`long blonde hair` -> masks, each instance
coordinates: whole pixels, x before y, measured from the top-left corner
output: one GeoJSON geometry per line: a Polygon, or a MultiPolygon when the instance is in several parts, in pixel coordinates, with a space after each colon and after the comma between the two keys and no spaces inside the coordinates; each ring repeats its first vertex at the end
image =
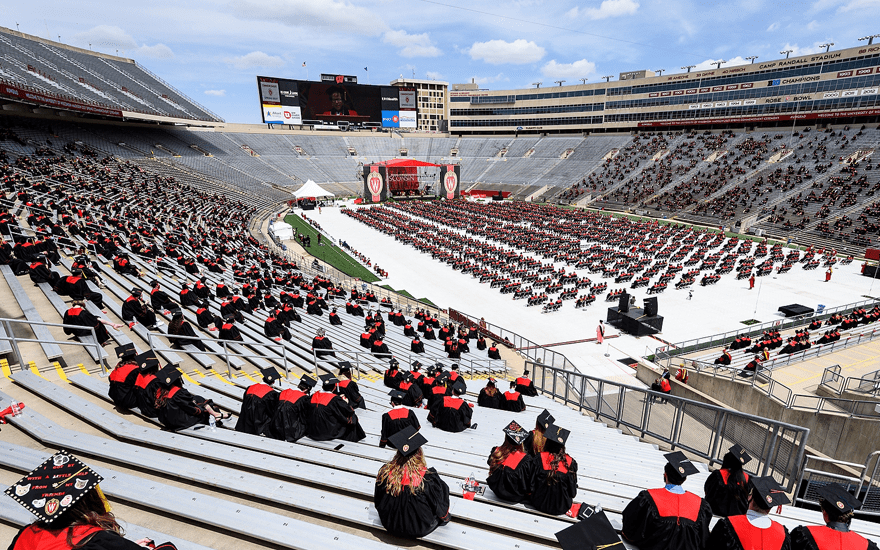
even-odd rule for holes
{"type": "Polygon", "coordinates": [[[501,446],[496,447],[490,455],[488,461],[490,475],[497,469],[502,466],[505,460],[513,453],[522,450],[522,446],[512,442],[509,438],[505,437],[504,441],[501,446]]]}
{"type": "Polygon", "coordinates": [[[393,459],[381,467],[377,475],[377,483],[385,483],[387,492],[393,496],[399,496],[405,485],[409,485],[413,494],[423,490],[423,479],[427,469],[423,452],[421,447],[408,457],[397,452],[393,459]]]}

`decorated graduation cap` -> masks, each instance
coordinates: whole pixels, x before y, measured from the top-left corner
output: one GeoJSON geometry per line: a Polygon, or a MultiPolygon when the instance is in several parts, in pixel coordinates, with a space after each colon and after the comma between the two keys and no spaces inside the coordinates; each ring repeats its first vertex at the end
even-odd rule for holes
{"type": "Polygon", "coordinates": [[[389,395],[392,402],[397,401],[402,402],[406,394],[399,390],[393,389],[387,394],[389,395]]]}
{"type": "Polygon", "coordinates": [[[389,437],[389,443],[403,455],[408,456],[412,454],[427,442],[426,438],[419,433],[413,426],[408,426],[389,437]]]}
{"type": "Polygon", "coordinates": [[[548,410],[544,409],[537,417],[537,423],[541,425],[545,430],[554,423],[555,419],[552,415],[548,410]]]}
{"type": "Polygon", "coordinates": [[[312,388],[316,386],[317,382],[315,379],[307,375],[303,375],[300,379],[299,385],[304,385],[309,388],[312,388]]]}
{"type": "Polygon", "coordinates": [[[594,510],[582,504],[578,517],[580,521],[555,534],[557,539],[564,550],[592,550],[603,549],[622,550],[626,548],[605,514],[603,510],[593,511],[588,515],[582,512],[586,509],[594,510]]]}
{"type": "Polygon", "coordinates": [[[42,522],[51,523],[60,516],[102,481],[102,477],[75,457],[62,450],[52,456],[13,485],[7,488],[5,493],[36,516],[42,522]]]}
{"type": "Polygon", "coordinates": [[[820,501],[821,507],[828,512],[833,519],[843,515],[849,514],[861,508],[862,504],[859,500],[847,491],[841,485],[832,483],[818,488],[817,491],[820,501]]]}
{"type": "Polygon", "coordinates": [[[752,487],[753,491],[757,493],[759,498],[756,498],[753,492],[753,501],[759,502],[762,508],[768,509],[774,506],[780,506],[791,503],[791,501],[783,489],[775,479],[769,476],[762,477],[752,476],[749,480],[752,487]]]}
{"type": "Polygon", "coordinates": [[[569,430],[559,427],[554,424],[550,424],[545,430],[544,435],[547,441],[553,443],[564,446],[570,434],[569,430]]]}
{"type": "Polygon", "coordinates": [[[488,383],[494,386],[495,385],[497,381],[494,377],[490,376],[489,376],[487,380],[488,383]]]}
{"type": "Polygon", "coordinates": [[[125,359],[134,358],[137,356],[137,352],[133,343],[128,343],[115,348],[115,352],[118,359],[125,359]]]}
{"type": "Polygon", "coordinates": [[[233,313],[227,313],[223,318],[225,321],[234,322],[235,318],[235,314],[233,313]]]}
{"type": "Polygon", "coordinates": [[[263,380],[266,384],[271,385],[281,378],[281,377],[276,368],[271,367],[260,369],[260,371],[263,380]]]}
{"type": "Polygon", "coordinates": [[[165,387],[169,387],[181,378],[181,373],[176,366],[172,364],[168,364],[157,373],[157,378],[160,384],[165,387]]]}
{"type": "Polygon", "coordinates": [[[515,421],[511,421],[503,430],[506,436],[512,440],[515,444],[520,445],[524,442],[528,435],[528,432],[520,425],[515,421]]]}
{"type": "Polygon", "coordinates": [[[681,485],[686,480],[687,476],[698,473],[698,469],[687,458],[681,450],[676,452],[668,453],[663,456],[668,461],[664,468],[668,481],[676,485],[681,485]]]}

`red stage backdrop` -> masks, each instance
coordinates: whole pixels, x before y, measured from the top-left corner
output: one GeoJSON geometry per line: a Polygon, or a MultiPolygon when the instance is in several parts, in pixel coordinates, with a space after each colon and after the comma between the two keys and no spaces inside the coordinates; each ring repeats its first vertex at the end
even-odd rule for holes
{"type": "Polygon", "coordinates": [[[440,168],[441,177],[437,194],[447,198],[460,198],[460,165],[440,165],[412,159],[394,159],[364,166],[364,193],[365,201],[372,202],[380,202],[393,194],[417,194],[419,187],[419,168],[427,167],[440,168]]]}

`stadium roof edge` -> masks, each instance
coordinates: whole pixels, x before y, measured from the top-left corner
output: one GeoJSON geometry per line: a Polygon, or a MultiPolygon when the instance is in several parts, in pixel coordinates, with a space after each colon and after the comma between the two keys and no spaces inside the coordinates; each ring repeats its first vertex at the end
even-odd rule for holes
{"type": "Polygon", "coordinates": [[[15,30],[0,26],[0,32],[17,36],[26,39],[44,43],[56,47],[95,56],[133,64],[135,61],[132,59],[103,53],[66,44],[32,35],[15,30]]]}

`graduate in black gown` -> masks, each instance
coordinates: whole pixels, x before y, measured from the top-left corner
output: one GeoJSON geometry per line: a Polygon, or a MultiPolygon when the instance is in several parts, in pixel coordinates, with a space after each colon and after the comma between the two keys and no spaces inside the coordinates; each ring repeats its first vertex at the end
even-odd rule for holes
{"type": "MultiPolygon", "coordinates": [[[[750,489],[747,514],[733,515],[720,519],[711,531],[706,548],[721,550],[792,550],[788,530],[782,525],[770,519],[768,515],[772,507],[791,503],[783,488],[771,477],[767,477],[752,477],[749,483],[750,489]]],[[[838,549],[851,548],[847,546],[839,546],[838,549]]]]}
{"type": "Polygon", "coordinates": [[[531,480],[533,475],[533,459],[523,449],[523,443],[528,435],[527,431],[515,421],[511,421],[504,429],[505,437],[503,444],[493,448],[487,462],[489,466],[489,475],[486,483],[499,499],[509,502],[517,503],[525,501],[529,497],[531,480]]]}
{"type": "Polygon", "coordinates": [[[723,458],[721,469],[712,472],[704,483],[704,498],[711,508],[714,515],[724,517],[745,514],[748,507],[749,483],[749,475],[743,471],[743,466],[752,459],[741,446],[737,444],[730,448],[723,458]]]}
{"type": "Polygon", "coordinates": [[[133,342],[125,345],[119,346],[115,349],[119,361],[109,376],[109,388],[108,393],[110,398],[118,408],[129,409],[136,407],[137,403],[134,388],[139,371],[139,367],[136,359],[137,353],[133,342]]]}
{"type": "Polygon", "coordinates": [[[681,486],[686,480],[688,476],[699,472],[680,451],[664,455],[668,462],[664,467],[664,488],[641,491],[625,508],[622,514],[623,536],[642,550],[701,550],[705,547],[709,534],[709,523],[712,517],[712,512],[708,503],[698,496],[684,490],[681,486]]]}
{"type": "Polygon", "coordinates": [[[381,429],[379,446],[383,448],[388,444],[390,436],[399,432],[405,428],[410,426],[418,430],[420,429],[420,423],[414,412],[403,404],[406,394],[400,390],[392,389],[389,393],[392,408],[383,414],[381,420],[381,429]]]}
{"type": "Polygon", "coordinates": [[[850,525],[855,511],[862,507],[861,502],[840,485],[831,483],[817,489],[825,526],[799,526],[792,530],[790,535],[791,545],[791,550],[878,550],[877,544],[850,530],[850,525]]]}
{"type": "Polygon", "coordinates": [[[206,347],[200,339],[178,338],[174,338],[174,336],[180,336],[196,338],[198,337],[189,322],[185,320],[182,310],[176,307],[171,310],[172,319],[167,328],[168,338],[171,343],[182,348],[187,345],[192,345],[201,351],[206,351],[206,347]]]}
{"type": "Polygon", "coordinates": [[[411,372],[404,380],[400,382],[398,389],[405,393],[403,404],[408,407],[420,407],[424,398],[424,395],[420,386],[416,382],[411,372]]]}
{"type": "Polygon", "coordinates": [[[485,387],[481,389],[478,398],[477,404],[482,407],[497,409],[501,409],[501,402],[502,394],[496,387],[496,379],[490,376],[485,387]]]}
{"type": "Polygon", "coordinates": [[[63,324],[68,325],[75,325],[82,326],[82,329],[65,327],[63,330],[65,334],[72,335],[78,337],[83,337],[91,335],[93,331],[87,330],[90,328],[94,329],[95,336],[99,344],[104,345],[110,340],[110,336],[104,325],[110,325],[114,328],[120,328],[122,325],[111,323],[94,315],[86,309],[83,301],[78,300],[74,300],[69,308],[65,313],[63,317],[63,324]]]}
{"type": "Polygon", "coordinates": [[[241,410],[235,427],[235,431],[257,435],[263,435],[274,437],[272,431],[273,420],[279,403],[279,393],[273,387],[280,378],[278,371],[273,367],[268,367],[260,371],[262,375],[262,383],[252,384],[244,393],[241,410]]]}
{"type": "Polygon", "coordinates": [[[224,340],[243,341],[243,338],[239,330],[235,325],[236,317],[235,313],[229,313],[224,317],[224,321],[219,328],[218,334],[218,338],[224,340]]]}
{"type": "Polygon", "coordinates": [[[142,292],[140,288],[134,287],[131,292],[131,294],[123,303],[121,309],[121,315],[123,320],[131,325],[136,321],[140,323],[151,330],[155,329],[156,321],[156,314],[141,300],[142,292]]]}
{"type": "Polygon", "coordinates": [[[190,427],[199,424],[208,424],[208,416],[214,416],[218,424],[231,416],[226,412],[221,413],[213,402],[191,393],[182,387],[181,373],[176,366],[168,364],[157,375],[159,386],[155,400],[158,418],[161,424],[167,429],[174,431],[190,427]]]}
{"type": "Polygon", "coordinates": [[[546,440],[544,433],[547,428],[555,422],[555,419],[548,410],[544,409],[538,416],[536,420],[535,428],[531,430],[524,444],[524,450],[531,456],[535,456],[543,452],[544,446],[546,440]]]}
{"type": "Polygon", "coordinates": [[[272,423],[272,433],[275,438],[289,442],[295,442],[306,434],[308,417],[310,406],[310,394],[317,382],[307,375],[303,375],[300,380],[297,389],[286,389],[281,392],[278,399],[278,405],[272,423]]]}
{"type": "Polygon", "coordinates": [[[325,331],[322,327],[316,330],[316,336],[313,338],[312,347],[315,352],[317,358],[321,359],[325,357],[335,357],[335,352],[332,351],[333,348],[332,343],[329,338],[325,336],[325,331]]]}
{"type": "Polygon", "coordinates": [[[530,481],[530,504],[540,511],[552,515],[560,515],[566,513],[571,508],[577,492],[577,462],[565,452],[565,447],[570,431],[551,424],[545,431],[546,441],[544,445],[544,450],[533,458],[533,474],[530,481]]]}
{"type": "Polygon", "coordinates": [[[440,477],[435,469],[427,467],[421,446],[428,441],[412,427],[408,427],[389,438],[389,443],[398,450],[393,459],[381,467],[377,475],[374,493],[374,503],[382,524],[389,533],[403,537],[416,538],[426,536],[440,526],[446,525],[450,521],[449,504],[449,487],[440,477]]]}
{"type": "Polygon", "coordinates": [[[357,383],[352,380],[351,364],[347,361],[340,362],[339,374],[340,380],[337,385],[336,392],[345,396],[349,404],[355,409],[366,409],[365,399],[361,396],[357,383]]]}
{"type": "Polygon", "coordinates": [[[515,381],[516,385],[516,390],[524,396],[529,396],[533,397],[538,395],[537,391],[532,381],[529,377],[529,371],[525,370],[522,376],[517,378],[515,381]]]}
{"type": "Polygon", "coordinates": [[[156,394],[159,389],[159,383],[156,375],[159,367],[159,362],[152,351],[149,350],[138,355],[136,359],[139,367],[139,372],[134,385],[133,392],[135,396],[136,405],[141,414],[150,418],[156,418],[158,415],[155,404],[155,400],[156,394]]]}
{"type": "Polygon", "coordinates": [[[436,428],[449,432],[460,432],[472,426],[471,422],[472,418],[472,405],[466,402],[456,395],[435,399],[430,405],[430,412],[428,416],[428,421],[436,428]]]}
{"type": "Polygon", "coordinates": [[[322,441],[336,439],[351,441],[359,441],[365,438],[366,434],[360,425],[354,410],[344,397],[337,395],[335,391],[338,380],[334,375],[324,375],[320,377],[322,384],[322,390],[315,393],[311,398],[307,434],[312,440],[322,441]]]}
{"type": "Polygon", "coordinates": [[[383,384],[387,387],[394,389],[400,388],[399,387],[400,382],[404,380],[405,376],[399,367],[399,363],[396,359],[392,359],[389,363],[389,367],[385,372],[383,376],[383,384]]]}
{"type": "Polygon", "coordinates": [[[502,395],[501,400],[501,409],[512,412],[521,412],[525,410],[526,406],[523,400],[521,393],[517,391],[518,385],[514,380],[510,384],[510,390],[502,395]]]}

